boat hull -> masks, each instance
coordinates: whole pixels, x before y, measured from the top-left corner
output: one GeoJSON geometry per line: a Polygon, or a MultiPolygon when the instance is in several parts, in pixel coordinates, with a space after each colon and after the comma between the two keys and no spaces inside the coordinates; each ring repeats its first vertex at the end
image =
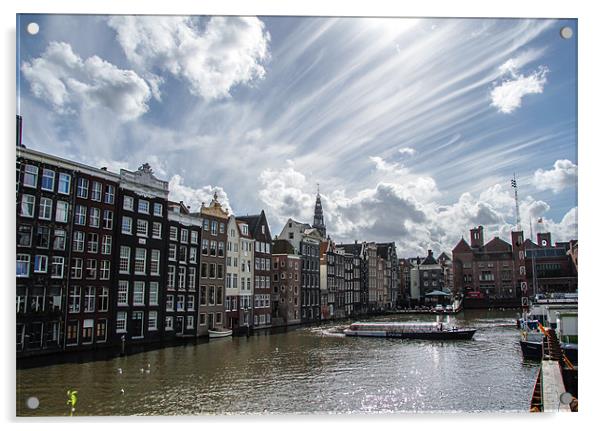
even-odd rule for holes
{"type": "Polygon", "coordinates": [[[426,332],[406,332],[384,331],[366,331],[358,330],[354,331],[348,329],[344,331],[346,336],[365,337],[383,337],[390,338],[411,339],[434,340],[471,340],[477,329],[455,330],[457,331],[450,330],[426,332]]]}
{"type": "Polygon", "coordinates": [[[215,331],[210,330],[208,331],[209,335],[209,338],[223,338],[232,336],[232,330],[224,331],[215,331]]]}
{"type": "MultiPolygon", "coordinates": [[[[520,340],[521,351],[524,359],[531,360],[540,361],[543,355],[542,342],[520,340]]],[[[564,353],[572,364],[578,364],[578,349],[577,345],[571,344],[565,344],[561,343],[561,347],[564,353]]]]}

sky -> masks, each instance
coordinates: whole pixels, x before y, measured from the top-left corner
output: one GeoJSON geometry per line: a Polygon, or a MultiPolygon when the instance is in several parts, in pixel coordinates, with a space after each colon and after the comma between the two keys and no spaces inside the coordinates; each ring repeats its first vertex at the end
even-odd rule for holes
{"type": "Polygon", "coordinates": [[[117,172],[149,163],[158,177],[170,182],[170,200],[182,200],[195,211],[216,192],[235,215],[256,214],[264,208],[273,234],[278,234],[288,218],[311,223],[318,182],[329,236],[336,241],[396,241],[399,257],[424,256],[429,249],[449,252],[473,226],[484,225],[486,240],[499,236],[507,241],[516,225],[514,193],[509,180],[517,175],[521,226],[527,237],[548,230],[556,242],[577,238],[577,20],[265,17],[22,15],[17,17],[17,107],[23,118],[23,143],[28,147],[117,172]],[[572,39],[560,38],[560,28],[567,26],[574,30],[572,39]],[[28,22],[39,23],[39,32],[33,36],[26,31],[28,22]]]}

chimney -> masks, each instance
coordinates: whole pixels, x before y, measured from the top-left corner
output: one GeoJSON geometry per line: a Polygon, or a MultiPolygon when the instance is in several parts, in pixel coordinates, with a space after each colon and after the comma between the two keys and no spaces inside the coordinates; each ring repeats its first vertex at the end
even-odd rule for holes
{"type": "Polygon", "coordinates": [[[479,248],[483,247],[484,243],[483,232],[483,226],[479,226],[470,230],[471,234],[471,248],[479,248]]]}

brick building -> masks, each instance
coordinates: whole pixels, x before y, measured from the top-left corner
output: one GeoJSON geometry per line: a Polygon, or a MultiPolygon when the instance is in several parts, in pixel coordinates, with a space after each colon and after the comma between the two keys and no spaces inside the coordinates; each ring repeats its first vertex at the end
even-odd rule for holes
{"type": "Polygon", "coordinates": [[[300,257],[295,254],[293,246],[287,240],[274,240],[272,248],[272,321],[274,326],[284,326],[297,324],[301,323],[301,291],[300,287],[301,273],[301,266],[300,257]]]}

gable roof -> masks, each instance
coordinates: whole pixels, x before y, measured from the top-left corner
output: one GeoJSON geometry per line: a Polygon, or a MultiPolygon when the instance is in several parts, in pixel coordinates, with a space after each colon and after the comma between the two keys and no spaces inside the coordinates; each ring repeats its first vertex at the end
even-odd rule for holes
{"type": "Polygon", "coordinates": [[[420,265],[437,265],[438,263],[432,254],[429,254],[428,256],[423,259],[420,263],[420,265]]]}
{"type": "Polygon", "coordinates": [[[463,237],[454,248],[451,253],[467,253],[473,251],[463,237]]]}
{"type": "Polygon", "coordinates": [[[267,220],[264,210],[262,210],[260,214],[243,216],[238,216],[237,219],[238,220],[246,222],[249,226],[249,230],[253,238],[256,238],[259,232],[260,227],[263,223],[265,225],[267,230],[266,235],[272,238],[271,232],[267,220]]]}
{"type": "Polygon", "coordinates": [[[484,250],[487,252],[504,252],[511,251],[512,247],[509,243],[503,240],[496,236],[486,244],[484,246],[484,250]]]}

